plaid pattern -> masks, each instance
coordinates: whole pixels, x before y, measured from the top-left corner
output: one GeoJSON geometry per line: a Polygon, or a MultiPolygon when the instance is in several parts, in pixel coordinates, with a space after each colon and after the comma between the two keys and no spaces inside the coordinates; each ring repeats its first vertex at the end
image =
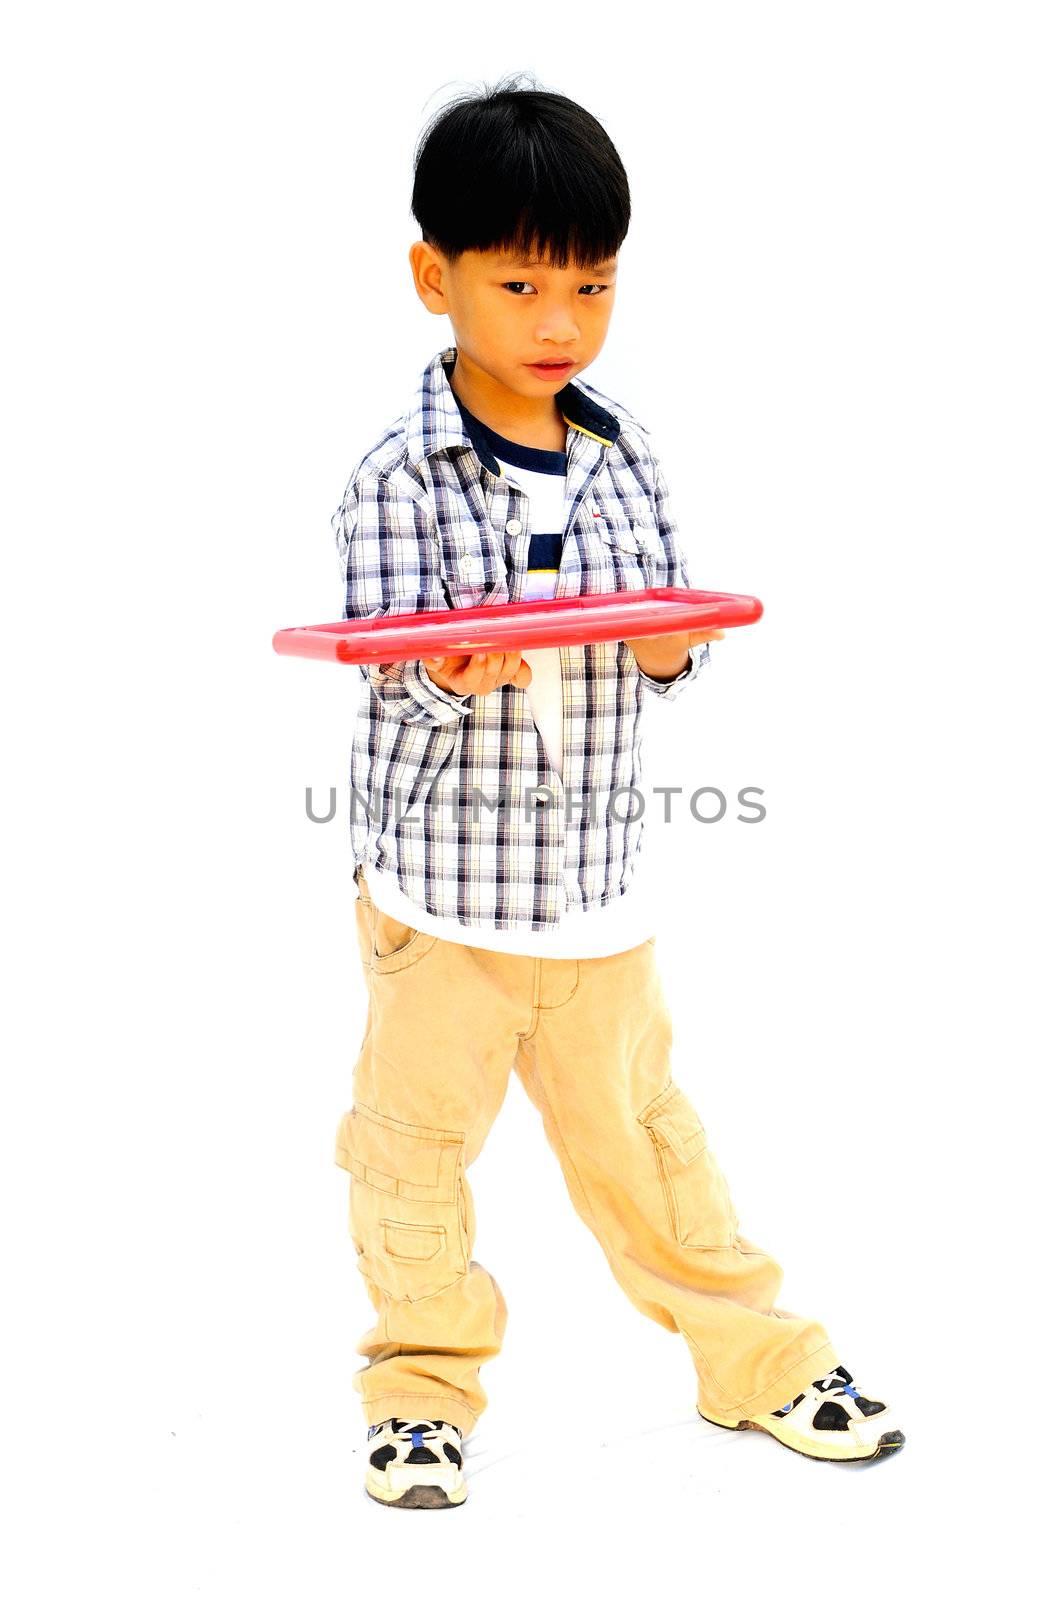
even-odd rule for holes
{"type": "MultiPolygon", "coordinates": [[[[562,648],[565,782],[552,767],[522,690],[507,683],[488,695],[454,695],[435,686],[419,661],[360,665],[364,685],[352,745],[351,831],[355,870],[362,861],[394,876],[403,892],[433,914],[456,918],[465,925],[545,931],[555,927],[568,905],[605,906],[629,888],[641,839],[638,796],[623,792],[641,784],[639,718],[645,692],[673,700],[707,664],[709,645],[692,649],[685,672],[662,684],[642,673],[629,646],[621,640],[562,648]]],[[[506,476],[475,419],[462,414],[448,377],[457,353],[452,346],[431,359],[408,413],[387,427],[353,472],[332,522],[345,583],[345,616],[357,619],[522,600],[530,539],[526,497],[506,476]]],[[[662,475],[640,423],[591,385],[572,379],[557,397],[567,424],[566,524],[556,592],[558,597],[660,586],[691,586],[662,475]]]]}

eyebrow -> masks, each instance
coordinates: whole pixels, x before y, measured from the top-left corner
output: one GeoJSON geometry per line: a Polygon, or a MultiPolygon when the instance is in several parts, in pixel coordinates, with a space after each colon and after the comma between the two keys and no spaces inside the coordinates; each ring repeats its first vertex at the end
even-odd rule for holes
{"type": "MultiPolygon", "coordinates": [[[[541,269],[543,262],[529,259],[516,260],[518,261],[504,260],[501,264],[502,269],[533,270],[541,269]]],[[[618,261],[615,259],[608,262],[604,262],[585,270],[593,273],[606,274],[617,271],[618,261]]]]}

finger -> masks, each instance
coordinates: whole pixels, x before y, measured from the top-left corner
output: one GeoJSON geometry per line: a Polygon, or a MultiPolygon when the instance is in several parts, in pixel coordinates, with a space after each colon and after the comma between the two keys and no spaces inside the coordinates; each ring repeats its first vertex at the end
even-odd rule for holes
{"type": "Polygon", "coordinates": [[[452,687],[456,676],[460,671],[467,658],[459,656],[435,656],[425,658],[425,664],[432,669],[436,676],[443,679],[448,686],[452,687]]]}
{"type": "Polygon", "coordinates": [[[501,671],[501,682],[513,683],[519,671],[522,659],[521,651],[517,650],[508,652],[505,655],[501,671]]]}
{"type": "Polygon", "coordinates": [[[465,678],[471,658],[466,656],[448,656],[443,658],[443,666],[441,670],[441,676],[445,676],[448,685],[454,692],[467,693],[465,678]]]}
{"type": "Polygon", "coordinates": [[[498,686],[503,681],[504,667],[506,656],[504,651],[485,652],[484,661],[484,678],[485,688],[489,691],[498,686]]]}
{"type": "Polygon", "coordinates": [[[485,652],[476,652],[469,656],[464,671],[464,680],[465,692],[476,694],[486,692],[487,687],[487,665],[488,657],[485,652]]]}

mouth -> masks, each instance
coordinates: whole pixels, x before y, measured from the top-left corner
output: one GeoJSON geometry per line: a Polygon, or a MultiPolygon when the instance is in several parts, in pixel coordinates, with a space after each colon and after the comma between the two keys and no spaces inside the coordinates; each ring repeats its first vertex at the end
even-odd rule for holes
{"type": "Polygon", "coordinates": [[[564,360],[560,361],[545,361],[525,364],[532,370],[538,372],[545,372],[562,374],[571,370],[575,364],[573,360],[564,360]]]}

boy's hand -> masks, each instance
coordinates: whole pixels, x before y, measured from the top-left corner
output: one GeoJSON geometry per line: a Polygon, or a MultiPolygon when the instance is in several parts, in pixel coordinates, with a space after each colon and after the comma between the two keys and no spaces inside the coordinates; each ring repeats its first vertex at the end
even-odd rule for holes
{"type": "Polygon", "coordinates": [[[438,686],[458,695],[477,694],[488,694],[504,683],[512,683],[518,687],[527,687],[532,678],[531,668],[522,658],[521,651],[491,652],[456,656],[424,658],[424,665],[429,678],[438,686]]]}
{"type": "Polygon", "coordinates": [[[695,645],[723,639],[725,635],[723,629],[711,629],[692,632],[655,636],[625,641],[632,650],[641,669],[650,677],[666,680],[674,677],[685,669],[689,650],[695,645]]]}

